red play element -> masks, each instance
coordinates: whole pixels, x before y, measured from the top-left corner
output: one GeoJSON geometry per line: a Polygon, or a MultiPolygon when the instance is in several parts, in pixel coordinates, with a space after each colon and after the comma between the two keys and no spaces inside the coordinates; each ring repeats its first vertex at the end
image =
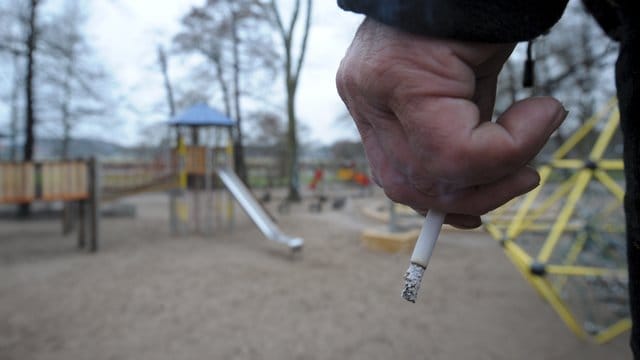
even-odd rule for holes
{"type": "Polygon", "coordinates": [[[358,172],[354,174],[353,181],[357,184],[363,187],[365,187],[369,186],[371,182],[369,178],[365,173],[358,172]]]}
{"type": "Polygon", "coordinates": [[[309,188],[312,190],[315,190],[319,182],[322,181],[324,174],[324,173],[323,169],[319,168],[315,170],[313,179],[311,181],[309,184],[309,188]]]}

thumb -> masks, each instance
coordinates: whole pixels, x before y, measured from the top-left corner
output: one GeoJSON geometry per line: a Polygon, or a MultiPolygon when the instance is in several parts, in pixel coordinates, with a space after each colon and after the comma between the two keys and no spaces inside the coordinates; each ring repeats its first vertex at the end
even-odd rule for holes
{"type": "Polygon", "coordinates": [[[471,147],[475,150],[472,153],[485,158],[474,162],[490,168],[478,169],[494,176],[502,172],[504,176],[523,166],[536,156],[552,134],[560,125],[568,113],[559,101],[550,97],[533,97],[515,103],[500,116],[495,123],[486,122],[482,123],[471,132],[471,147]]]}

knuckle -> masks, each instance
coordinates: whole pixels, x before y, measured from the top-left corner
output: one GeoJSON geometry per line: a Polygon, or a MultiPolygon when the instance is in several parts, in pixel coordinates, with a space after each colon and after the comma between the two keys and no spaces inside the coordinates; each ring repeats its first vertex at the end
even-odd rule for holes
{"type": "Polygon", "coordinates": [[[438,186],[437,186],[435,182],[428,180],[424,177],[414,175],[409,178],[410,186],[415,189],[422,194],[428,197],[436,198],[442,195],[442,189],[438,186]]]}
{"type": "Polygon", "coordinates": [[[352,93],[354,88],[356,87],[356,80],[353,73],[345,68],[343,63],[336,74],[336,87],[339,95],[344,99],[348,97],[348,94],[352,93]]]}

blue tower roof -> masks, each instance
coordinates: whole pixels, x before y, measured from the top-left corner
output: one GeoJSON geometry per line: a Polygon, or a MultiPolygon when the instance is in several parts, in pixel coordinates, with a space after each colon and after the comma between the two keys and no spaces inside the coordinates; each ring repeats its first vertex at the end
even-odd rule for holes
{"type": "Polygon", "coordinates": [[[201,103],[188,108],[177,115],[169,121],[169,126],[209,126],[230,127],[235,125],[235,122],[227,117],[223,114],[205,104],[201,103]]]}

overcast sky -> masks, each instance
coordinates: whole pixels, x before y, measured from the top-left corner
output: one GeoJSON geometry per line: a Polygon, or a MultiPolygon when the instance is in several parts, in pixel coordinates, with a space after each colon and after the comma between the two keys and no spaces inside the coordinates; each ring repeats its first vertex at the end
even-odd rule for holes
{"type": "MultiPolygon", "coordinates": [[[[167,120],[167,110],[160,105],[166,104],[163,82],[156,61],[156,48],[160,43],[169,49],[173,37],[180,29],[180,19],[195,5],[201,5],[206,0],[85,0],[90,17],[87,25],[88,39],[96,51],[96,55],[114,79],[114,94],[119,100],[115,115],[107,120],[114,123],[107,131],[102,127],[84,125],[72,135],[96,137],[126,144],[132,144],[142,139],[140,130],[167,120]]],[[[358,24],[363,20],[361,16],[341,11],[334,0],[315,0],[314,5],[314,16],[308,51],[297,98],[298,119],[310,129],[305,139],[323,143],[329,143],[345,137],[357,138],[355,127],[336,124],[336,119],[345,113],[344,107],[336,93],[334,81],[335,73],[340,60],[351,40],[358,24]]],[[[170,64],[172,79],[180,89],[185,87],[179,82],[184,78],[176,74],[186,67],[178,57],[173,57],[170,64]]],[[[284,108],[284,85],[269,95],[270,107],[266,110],[273,110],[274,103],[284,108]]],[[[8,118],[8,106],[0,105],[0,125],[8,118]]],[[[63,0],[48,0],[45,4],[50,10],[60,5],[63,0]]],[[[612,88],[611,69],[607,69],[605,87],[612,88]]],[[[10,83],[12,77],[0,70],[0,80],[10,83]]],[[[292,0],[277,0],[283,4],[292,0]]],[[[49,130],[38,128],[43,134],[49,130]]],[[[516,51],[515,57],[523,53],[516,51]]]]}
{"type": "MultiPolygon", "coordinates": [[[[128,102],[143,112],[140,118],[133,113],[125,111],[119,114],[127,124],[120,127],[122,132],[116,137],[122,142],[131,143],[139,139],[138,127],[164,120],[165,114],[153,109],[154,105],[164,100],[164,89],[155,62],[156,48],[158,44],[170,45],[171,38],[180,28],[180,18],[194,5],[201,5],[203,0],[173,0],[169,1],[143,0],[128,1],[120,0],[90,0],[90,19],[88,29],[99,56],[116,79],[128,102]]],[[[314,2],[314,12],[313,25],[306,62],[303,71],[298,98],[299,117],[311,130],[309,135],[314,141],[326,143],[345,137],[354,137],[351,129],[337,126],[334,120],[345,111],[335,90],[334,76],[339,62],[362,17],[341,11],[333,0],[319,0],[314,2]]]]}

